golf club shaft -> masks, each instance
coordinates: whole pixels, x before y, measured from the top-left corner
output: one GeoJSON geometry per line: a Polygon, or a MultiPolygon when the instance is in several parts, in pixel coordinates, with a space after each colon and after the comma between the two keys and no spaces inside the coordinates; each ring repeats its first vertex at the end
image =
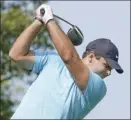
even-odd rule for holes
{"type": "MultiPolygon", "coordinates": [[[[54,14],[53,15],[53,16],[65,22],[73,27],[74,27],[74,25],[60,17],[54,14]]],[[[45,10],[43,9],[44,8],[40,9],[41,14],[44,15],[45,14],[45,10]]]]}
{"type": "Polygon", "coordinates": [[[65,22],[73,27],[74,27],[74,25],[62,18],[54,14],[53,13],[54,17],[55,17],[65,22]]]}

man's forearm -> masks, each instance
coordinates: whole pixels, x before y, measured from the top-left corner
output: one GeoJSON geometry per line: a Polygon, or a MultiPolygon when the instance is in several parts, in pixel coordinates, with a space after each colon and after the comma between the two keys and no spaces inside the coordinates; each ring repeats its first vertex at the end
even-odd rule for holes
{"type": "Polygon", "coordinates": [[[22,32],[13,45],[13,46],[10,51],[9,53],[9,57],[10,56],[14,58],[16,58],[16,57],[25,55],[28,51],[32,41],[33,41],[33,39],[37,34],[43,26],[40,22],[41,21],[35,20],[33,23],[22,32]]]}
{"type": "Polygon", "coordinates": [[[49,32],[51,39],[53,42],[59,54],[62,58],[64,61],[68,61],[71,57],[79,57],[71,41],[67,36],[60,28],[55,22],[56,21],[52,20],[47,24],[47,28],[49,32]]]}

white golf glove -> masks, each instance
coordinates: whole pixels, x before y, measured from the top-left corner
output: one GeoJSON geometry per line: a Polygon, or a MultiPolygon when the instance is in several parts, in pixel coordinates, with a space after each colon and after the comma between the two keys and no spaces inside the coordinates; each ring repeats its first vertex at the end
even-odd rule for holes
{"type": "Polygon", "coordinates": [[[43,4],[37,8],[36,13],[36,19],[37,19],[46,25],[49,20],[53,19],[53,14],[52,10],[50,6],[45,4],[43,4]],[[44,9],[45,13],[42,15],[40,11],[42,9],[44,9]]]}

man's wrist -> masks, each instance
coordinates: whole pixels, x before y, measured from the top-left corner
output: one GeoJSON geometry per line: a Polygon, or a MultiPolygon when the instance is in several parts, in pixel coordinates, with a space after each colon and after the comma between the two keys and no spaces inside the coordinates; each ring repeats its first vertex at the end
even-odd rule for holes
{"type": "Polygon", "coordinates": [[[44,23],[39,17],[35,17],[35,19],[36,19],[42,23],[43,25],[44,23]]]}
{"type": "Polygon", "coordinates": [[[41,23],[43,22],[39,21],[41,20],[35,19],[34,23],[37,25],[42,27],[43,26],[45,25],[41,23]]]}
{"type": "Polygon", "coordinates": [[[54,19],[50,19],[47,23],[46,26],[47,28],[52,26],[53,24],[57,24],[56,23],[54,19]]]}

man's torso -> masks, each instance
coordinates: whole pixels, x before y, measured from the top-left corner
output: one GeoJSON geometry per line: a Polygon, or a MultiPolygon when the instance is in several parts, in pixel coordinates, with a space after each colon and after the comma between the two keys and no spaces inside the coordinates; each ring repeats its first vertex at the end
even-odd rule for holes
{"type": "MultiPolygon", "coordinates": [[[[70,72],[68,70],[63,62],[59,56],[55,53],[54,52],[52,57],[48,56],[44,62],[43,68],[41,70],[37,78],[34,82],[30,87],[24,97],[20,105],[12,118],[19,118],[42,119],[47,118],[64,119],[70,119],[81,118],[85,117],[85,115],[89,113],[92,108],[98,103],[101,98],[99,96],[96,96],[96,101],[95,99],[94,101],[95,97],[91,97],[90,98],[91,94],[95,96],[96,93],[93,93],[93,87],[90,87],[85,90],[85,93],[82,93],[76,84],[74,79],[70,72]]],[[[91,84],[92,81],[90,80],[89,84],[91,84]]],[[[35,66],[33,67],[39,67],[37,66],[39,65],[35,66]]],[[[96,78],[97,76],[99,80],[100,79],[97,75],[96,78]]],[[[102,93],[103,95],[106,93],[102,93]]],[[[44,59],[46,58],[41,58],[44,59]]]]}

